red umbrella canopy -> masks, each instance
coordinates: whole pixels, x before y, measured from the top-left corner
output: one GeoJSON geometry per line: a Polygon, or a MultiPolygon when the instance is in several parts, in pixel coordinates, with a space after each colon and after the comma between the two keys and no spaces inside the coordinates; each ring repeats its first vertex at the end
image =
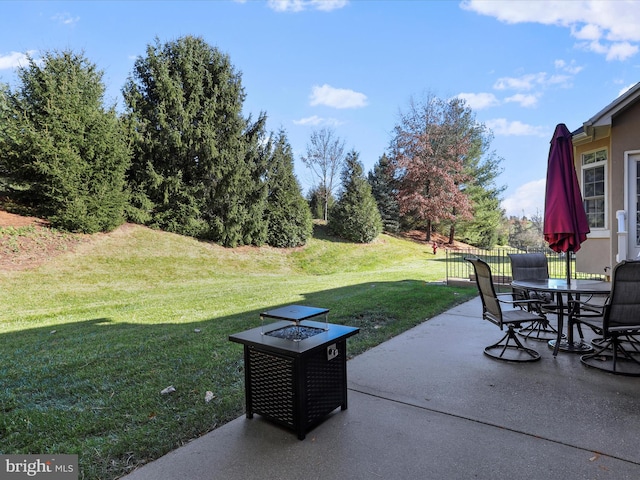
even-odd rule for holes
{"type": "Polygon", "coordinates": [[[551,249],[557,252],[578,251],[590,231],[584,207],[573,160],[573,149],[571,135],[565,124],[559,124],[556,128],[551,143],[548,161],[545,202],[544,227],[544,237],[551,249]]]}

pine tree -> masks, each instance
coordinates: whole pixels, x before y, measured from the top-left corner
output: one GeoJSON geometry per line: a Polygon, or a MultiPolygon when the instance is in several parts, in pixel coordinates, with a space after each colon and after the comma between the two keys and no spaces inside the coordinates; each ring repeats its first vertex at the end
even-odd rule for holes
{"type": "Polygon", "coordinates": [[[10,98],[11,94],[9,86],[0,82],[0,191],[4,189],[3,184],[8,182],[9,168],[8,163],[9,149],[12,142],[12,137],[14,134],[15,128],[10,125],[13,119],[10,104],[10,98]]]}
{"type": "Polygon", "coordinates": [[[328,227],[330,232],[342,238],[359,243],[368,243],[374,240],[382,231],[382,223],[376,202],[371,192],[371,188],[364,175],[362,165],[358,158],[358,152],[352,151],[346,155],[344,168],[342,172],[342,193],[330,213],[328,227]]]}
{"type": "Polygon", "coordinates": [[[464,160],[464,167],[471,181],[466,185],[465,191],[472,203],[473,217],[468,220],[461,220],[450,228],[456,227],[459,239],[466,243],[484,248],[491,248],[497,243],[501,225],[504,223],[504,212],[500,205],[500,196],[505,187],[500,187],[495,184],[496,179],[502,171],[500,166],[502,159],[493,152],[488,150],[493,136],[485,130],[484,126],[476,126],[475,131],[474,146],[464,160]]]}
{"type": "Polygon", "coordinates": [[[262,142],[266,117],[262,114],[255,123],[241,115],[245,95],[240,74],[235,71],[228,57],[198,37],[187,36],[163,45],[156,39],[155,45],[149,45],[145,56],[137,59],[134,70],[123,90],[136,149],[130,174],[131,187],[140,209],[148,209],[140,217],[148,216],[147,223],[156,227],[184,234],[207,238],[229,247],[245,244],[262,244],[266,238],[266,228],[263,223],[266,194],[264,179],[266,168],[262,142]]]}
{"type": "Polygon", "coordinates": [[[58,228],[89,233],[108,231],[123,223],[128,197],[126,191],[125,173],[130,163],[130,154],[122,127],[115,113],[115,107],[105,110],[103,105],[104,87],[101,72],[81,54],[64,51],[60,52],[47,52],[39,63],[30,58],[28,65],[18,70],[20,83],[17,91],[10,94],[3,115],[6,121],[0,140],[0,150],[5,156],[5,171],[11,182],[21,185],[43,214],[58,228]]]}
{"type": "Polygon", "coordinates": [[[368,177],[369,184],[371,185],[372,194],[377,203],[381,217],[384,231],[394,233],[399,230],[399,210],[397,198],[397,189],[395,186],[395,180],[393,176],[393,170],[389,159],[384,153],[375,165],[373,171],[369,172],[368,177]]]}
{"type": "Polygon", "coordinates": [[[286,138],[285,132],[281,131],[276,137],[274,146],[270,157],[267,182],[269,187],[266,210],[265,214],[268,226],[267,243],[274,247],[293,247],[304,245],[311,236],[313,227],[310,209],[306,201],[302,195],[300,186],[294,174],[294,161],[291,147],[286,138]]]}
{"type": "Polygon", "coordinates": [[[328,211],[332,209],[335,202],[334,196],[330,193],[326,194],[322,187],[318,186],[310,190],[307,195],[308,201],[312,214],[312,218],[317,219],[324,220],[325,216],[325,203],[328,207],[328,211]]]}

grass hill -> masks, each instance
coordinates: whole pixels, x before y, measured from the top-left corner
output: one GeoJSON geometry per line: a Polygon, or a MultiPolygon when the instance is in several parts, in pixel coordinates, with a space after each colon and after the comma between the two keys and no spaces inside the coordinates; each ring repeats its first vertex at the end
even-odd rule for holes
{"type": "Polygon", "coordinates": [[[0,223],[0,251],[3,263],[0,272],[0,347],[2,388],[0,392],[0,453],[54,453],[79,454],[82,479],[113,479],[242,414],[244,389],[242,347],[227,340],[229,334],[259,325],[259,311],[289,304],[302,304],[330,308],[330,321],[360,327],[360,333],[348,340],[350,355],[355,355],[475,295],[474,289],[443,286],[445,270],[443,249],[435,257],[428,244],[384,235],[369,245],[347,243],[328,236],[322,225],[317,225],[313,238],[304,248],[286,249],[246,247],[227,249],[210,243],[134,225],[124,225],[111,233],[87,236],[64,234],[49,229],[34,218],[21,225],[8,225],[0,223]],[[171,384],[177,391],[165,396],[160,391],[171,384]],[[205,392],[213,391],[213,401],[204,402],[205,392]]]}

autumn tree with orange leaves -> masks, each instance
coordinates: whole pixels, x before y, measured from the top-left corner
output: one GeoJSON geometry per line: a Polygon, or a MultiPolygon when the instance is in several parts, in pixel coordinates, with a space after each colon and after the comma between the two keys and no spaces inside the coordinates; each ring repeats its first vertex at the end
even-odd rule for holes
{"type": "Polygon", "coordinates": [[[401,218],[426,230],[426,241],[430,241],[432,227],[446,221],[450,228],[449,242],[453,242],[456,222],[464,220],[471,220],[473,216],[473,202],[466,190],[475,180],[465,165],[470,155],[477,155],[482,151],[478,143],[483,138],[484,126],[476,123],[472,110],[468,108],[463,100],[455,98],[445,101],[430,94],[424,101],[417,102],[411,98],[408,109],[400,114],[400,119],[395,128],[390,150],[392,163],[398,187],[398,202],[401,218]]]}

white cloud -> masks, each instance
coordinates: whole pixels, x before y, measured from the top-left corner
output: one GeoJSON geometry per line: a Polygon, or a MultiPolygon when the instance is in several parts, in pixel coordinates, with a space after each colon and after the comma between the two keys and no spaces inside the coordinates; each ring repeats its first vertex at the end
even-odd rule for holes
{"type": "Polygon", "coordinates": [[[59,13],[50,18],[56,22],[65,25],[74,25],[79,22],[80,18],[81,17],[72,17],[71,14],[67,13],[59,13]]]}
{"type": "Polygon", "coordinates": [[[563,17],[560,13],[564,13],[567,19],[574,19],[581,7],[582,1],[565,2],[569,5],[566,5],[564,1],[544,1],[540,0],[533,2],[506,2],[491,0],[466,0],[461,3],[461,8],[481,14],[494,17],[503,22],[513,24],[527,22],[536,22],[546,24],[555,24],[562,23],[563,17]],[[569,13],[570,9],[573,13],[569,13]]]}
{"type": "Polygon", "coordinates": [[[568,28],[571,35],[578,40],[585,41],[577,45],[599,54],[605,55],[607,60],[625,60],[636,54],[638,50],[635,43],[640,42],[640,9],[637,2],[629,1],[577,0],[573,1],[559,0],[544,0],[525,2],[510,2],[490,0],[464,0],[461,4],[461,8],[481,14],[494,17],[503,22],[512,24],[529,22],[568,28]]]}
{"type": "Polygon", "coordinates": [[[501,77],[495,81],[493,88],[498,91],[512,90],[520,93],[506,97],[501,101],[493,93],[461,93],[457,95],[468,103],[470,107],[477,110],[498,105],[502,103],[515,103],[525,108],[535,107],[542,96],[545,88],[558,86],[564,88],[570,87],[573,76],[579,73],[584,68],[576,65],[575,61],[567,62],[560,59],[554,62],[555,68],[561,73],[550,74],[543,72],[524,74],[518,77],[501,77]]]}
{"type": "Polygon", "coordinates": [[[526,74],[519,77],[504,77],[500,78],[494,83],[493,88],[499,90],[530,91],[540,87],[545,87],[554,85],[565,86],[570,86],[571,75],[559,74],[549,75],[543,71],[538,73],[526,74]]]}
{"type": "MultiPolygon", "coordinates": [[[[16,52],[11,52],[5,55],[0,55],[0,70],[6,69],[10,69],[22,66],[27,64],[27,54],[16,52]]],[[[35,53],[35,51],[31,51],[27,53],[31,55],[35,53]]]]}
{"type": "Polygon", "coordinates": [[[624,87],[619,91],[618,96],[620,96],[627,92],[629,90],[637,85],[637,83],[633,83],[624,87]]]}
{"type": "Polygon", "coordinates": [[[338,126],[342,124],[339,120],[332,118],[325,118],[314,115],[313,116],[304,118],[298,120],[294,120],[293,123],[297,125],[306,126],[338,126]]]}
{"type": "Polygon", "coordinates": [[[348,0],[268,0],[268,7],[277,12],[291,12],[295,13],[310,9],[313,9],[327,12],[345,7],[348,3],[348,0]]]}
{"type": "Polygon", "coordinates": [[[348,4],[348,0],[312,0],[309,2],[316,10],[327,11],[331,11],[337,9],[343,8],[348,4]]]}
{"type": "Polygon", "coordinates": [[[579,28],[574,25],[571,29],[571,35],[580,40],[587,40],[591,41],[600,39],[602,36],[602,32],[601,28],[595,25],[589,24],[590,25],[585,25],[579,28]]]}
{"type": "Polygon", "coordinates": [[[523,107],[532,107],[537,105],[538,99],[537,95],[530,94],[526,94],[518,93],[505,99],[505,102],[510,103],[517,103],[523,107]]]}
{"type": "Polygon", "coordinates": [[[568,64],[563,60],[559,59],[554,62],[556,69],[569,73],[571,75],[575,75],[581,72],[584,67],[576,65],[575,60],[573,60],[568,64]]]}
{"type": "Polygon", "coordinates": [[[566,87],[570,86],[570,82],[571,78],[569,75],[558,74],[555,74],[550,76],[546,82],[546,85],[558,85],[562,87],[566,87]]]}
{"type": "Polygon", "coordinates": [[[302,0],[268,0],[268,7],[278,12],[298,12],[304,10],[304,5],[302,0]]]}
{"type": "Polygon", "coordinates": [[[464,101],[471,109],[475,110],[479,110],[499,105],[500,103],[494,94],[490,93],[461,93],[456,96],[464,101]]]}
{"type": "Polygon", "coordinates": [[[530,74],[526,74],[519,77],[503,77],[498,79],[492,87],[497,90],[511,90],[526,91],[531,90],[535,87],[545,82],[547,76],[546,73],[540,72],[542,73],[530,74]]]}
{"type": "Polygon", "coordinates": [[[566,64],[566,63],[564,60],[560,59],[556,60],[555,59],[554,65],[557,69],[561,69],[565,68],[566,64]]]}
{"type": "Polygon", "coordinates": [[[538,127],[529,125],[516,120],[517,121],[509,121],[504,118],[499,118],[493,119],[484,122],[486,126],[492,130],[495,135],[508,136],[534,136],[545,137],[548,133],[548,129],[544,127],[538,127]]]}
{"type": "Polygon", "coordinates": [[[633,45],[628,42],[613,43],[608,50],[606,55],[606,59],[610,61],[613,60],[618,60],[623,61],[633,56],[637,53],[639,49],[637,45],[633,45]]]}
{"type": "Polygon", "coordinates": [[[502,201],[502,207],[505,211],[507,217],[514,216],[520,217],[524,215],[530,218],[535,214],[543,215],[544,211],[544,203],[546,184],[546,178],[532,181],[518,187],[514,193],[502,201]]]}
{"type": "Polygon", "coordinates": [[[320,86],[313,86],[310,98],[310,106],[323,105],[339,109],[354,108],[361,108],[367,105],[367,98],[364,94],[348,89],[343,89],[335,88],[327,84],[320,86]]]}
{"type": "MultiPolygon", "coordinates": [[[[559,73],[550,74],[545,72],[531,73],[524,74],[516,77],[502,77],[497,79],[492,87],[498,91],[506,91],[510,90],[518,92],[503,99],[503,103],[515,103],[525,108],[535,107],[542,96],[544,90],[550,87],[556,87],[567,88],[572,86],[572,77],[584,69],[573,61],[569,63],[561,59],[554,61],[554,66],[559,73]]],[[[490,97],[486,97],[493,94],[460,94],[459,97],[464,98],[468,95],[471,100],[478,100],[479,104],[484,105],[479,101],[483,99],[488,101],[490,97]]],[[[508,127],[503,123],[499,123],[496,127],[500,130],[514,131],[518,126],[516,121],[516,125],[509,125],[508,127]]],[[[493,96],[494,103],[490,103],[485,106],[493,106],[501,103],[493,96]]]]}
{"type": "Polygon", "coordinates": [[[604,55],[608,61],[618,60],[623,61],[635,55],[639,49],[637,45],[634,45],[628,42],[621,42],[608,44],[604,44],[599,40],[596,39],[589,42],[581,42],[577,44],[578,47],[588,51],[604,55]]]}

